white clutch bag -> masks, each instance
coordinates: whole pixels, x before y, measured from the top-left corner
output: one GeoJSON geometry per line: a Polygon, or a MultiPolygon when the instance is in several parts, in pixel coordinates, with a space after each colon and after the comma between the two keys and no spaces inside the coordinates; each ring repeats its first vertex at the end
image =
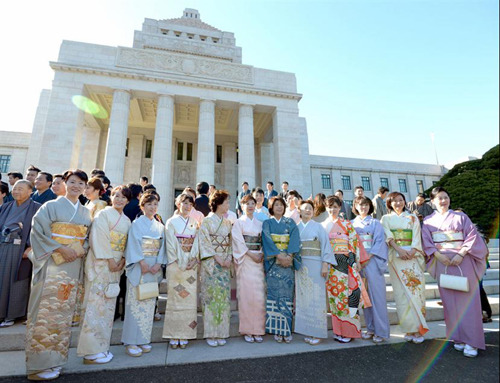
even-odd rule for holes
{"type": "Polygon", "coordinates": [[[460,269],[461,276],[449,275],[447,274],[447,270],[448,266],[445,267],[445,273],[440,275],[440,287],[446,288],[448,289],[466,292],[470,291],[469,290],[469,285],[467,277],[464,277],[460,266],[456,266],[460,269]]]}
{"type": "Polygon", "coordinates": [[[120,291],[120,288],[119,283],[113,282],[115,283],[109,283],[104,292],[106,298],[115,298],[119,295],[120,291]]]}
{"type": "Polygon", "coordinates": [[[158,282],[154,282],[140,283],[142,282],[142,278],[141,276],[141,280],[137,288],[137,299],[140,300],[144,300],[158,297],[159,295],[159,291],[158,282]]]}

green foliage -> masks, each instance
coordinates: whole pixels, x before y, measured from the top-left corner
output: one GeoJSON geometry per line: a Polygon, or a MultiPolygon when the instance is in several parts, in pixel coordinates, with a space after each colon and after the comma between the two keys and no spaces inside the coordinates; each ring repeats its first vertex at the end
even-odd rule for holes
{"type": "MultiPolygon", "coordinates": [[[[434,186],[442,186],[449,192],[451,199],[453,209],[462,208],[483,233],[489,237],[498,237],[498,223],[500,203],[499,195],[500,187],[500,157],[499,146],[497,145],[483,155],[481,159],[464,162],[456,165],[434,186]]],[[[432,189],[431,187],[427,192],[429,194],[432,189]]]]}

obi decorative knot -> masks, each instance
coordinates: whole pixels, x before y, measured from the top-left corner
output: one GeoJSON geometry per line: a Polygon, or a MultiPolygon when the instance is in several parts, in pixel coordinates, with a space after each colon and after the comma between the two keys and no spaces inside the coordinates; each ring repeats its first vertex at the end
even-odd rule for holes
{"type": "Polygon", "coordinates": [[[435,245],[438,250],[445,250],[452,249],[459,250],[463,245],[464,236],[462,232],[455,231],[449,230],[451,231],[437,231],[432,233],[432,238],[435,245]]]}
{"type": "Polygon", "coordinates": [[[301,242],[301,255],[304,256],[315,256],[320,257],[321,255],[321,245],[319,241],[320,240],[315,239],[313,240],[306,240],[301,242]]]}
{"type": "Polygon", "coordinates": [[[186,252],[190,252],[192,248],[195,238],[195,236],[191,236],[175,234],[176,237],[180,246],[181,246],[182,251],[186,252]]]}
{"type": "Polygon", "coordinates": [[[411,229],[396,229],[391,231],[394,237],[394,239],[397,245],[409,247],[412,243],[412,237],[413,233],[411,229]]]}
{"type": "Polygon", "coordinates": [[[155,257],[158,255],[161,245],[162,238],[157,238],[143,237],[142,240],[142,250],[144,257],[155,257]]]}
{"type": "Polygon", "coordinates": [[[289,235],[290,234],[271,234],[271,237],[276,246],[280,251],[284,251],[287,250],[289,241],[290,240],[289,235]]]}
{"type": "Polygon", "coordinates": [[[217,235],[211,234],[210,236],[212,244],[214,248],[215,253],[226,253],[231,243],[231,240],[229,235],[224,236],[222,235],[217,235]]]}
{"type": "Polygon", "coordinates": [[[262,246],[262,239],[260,234],[257,236],[243,235],[244,240],[246,245],[249,250],[258,251],[260,251],[262,246]]]}
{"type": "Polygon", "coordinates": [[[111,249],[114,251],[120,252],[124,252],[126,247],[127,239],[128,235],[114,231],[111,231],[110,236],[111,249]]]}
{"type": "Polygon", "coordinates": [[[372,246],[373,236],[370,234],[364,234],[359,236],[360,240],[362,243],[364,248],[366,249],[370,249],[372,246]]]}

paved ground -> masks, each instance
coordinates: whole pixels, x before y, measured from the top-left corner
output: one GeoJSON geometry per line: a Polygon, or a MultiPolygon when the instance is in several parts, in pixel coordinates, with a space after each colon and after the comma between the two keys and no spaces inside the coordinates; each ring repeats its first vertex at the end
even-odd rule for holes
{"type": "MultiPolygon", "coordinates": [[[[87,372],[72,373],[69,371],[60,377],[56,382],[95,382],[104,381],[108,383],[138,382],[142,383],[155,382],[297,382],[333,382],[340,379],[349,382],[369,381],[406,382],[450,382],[454,383],[475,382],[499,382],[499,337],[497,317],[492,331],[486,333],[487,351],[481,351],[479,357],[474,359],[465,358],[462,354],[454,350],[451,344],[441,339],[431,339],[420,345],[408,344],[404,342],[395,342],[378,345],[359,340],[348,345],[339,345],[323,351],[309,347],[312,352],[302,352],[301,344],[289,345],[276,345],[271,340],[267,347],[276,351],[277,356],[241,358],[239,354],[221,361],[195,362],[190,354],[199,354],[201,350],[208,361],[225,348],[211,349],[204,345],[193,346],[191,350],[174,350],[179,357],[178,364],[166,364],[166,357],[157,365],[151,365],[153,358],[127,358],[125,361],[150,365],[146,367],[127,368],[126,363],[120,363],[121,369],[104,371],[89,371],[88,366],[84,366],[87,372]],[[281,350],[291,353],[279,355],[280,350],[274,346],[281,346],[281,350]],[[187,363],[182,364],[182,355],[185,355],[187,363]]],[[[0,377],[0,383],[9,382],[26,382],[24,377],[0,377]]],[[[232,343],[236,345],[236,341],[231,338],[232,343]]]]}

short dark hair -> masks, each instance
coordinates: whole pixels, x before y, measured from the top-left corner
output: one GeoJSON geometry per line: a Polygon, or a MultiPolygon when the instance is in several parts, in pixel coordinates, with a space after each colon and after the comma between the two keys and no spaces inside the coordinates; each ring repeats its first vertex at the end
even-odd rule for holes
{"type": "Polygon", "coordinates": [[[246,204],[250,201],[252,201],[256,204],[257,203],[255,198],[250,194],[248,194],[241,199],[241,203],[242,205],[246,204]]]}
{"type": "Polygon", "coordinates": [[[325,205],[328,207],[332,207],[334,205],[332,204],[337,204],[340,208],[342,205],[342,203],[338,196],[332,195],[331,195],[327,197],[325,201],[325,205]]]}
{"type": "Polygon", "coordinates": [[[343,191],[340,189],[339,189],[335,191],[335,195],[337,193],[342,193],[340,194],[344,195],[343,191]]]}
{"type": "Polygon", "coordinates": [[[284,184],[288,185],[290,184],[286,181],[283,181],[282,184],[284,184]]]}
{"type": "Polygon", "coordinates": [[[181,203],[187,200],[194,206],[195,201],[191,195],[183,192],[184,193],[182,193],[176,197],[175,202],[176,205],[181,203]]]}
{"type": "Polygon", "coordinates": [[[107,176],[103,176],[102,179],[103,184],[108,184],[106,185],[111,186],[111,182],[109,178],[107,176]]]}
{"type": "Polygon", "coordinates": [[[196,186],[196,189],[198,194],[207,194],[209,190],[209,185],[207,182],[201,181],[203,182],[199,182],[196,186]]]}
{"type": "Polygon", "coordinates": [[[136,183],[130,183],[126,186],[130,189],[131,193],[131,199],[135,199],[139,197],[139,196],[142,192],[143,191],[142,186],[136,183]]]}
{"type": "Polygon", "coordinates": [[[370,198],[364,197],[356,197],[353,202],[352,208],[352,212],[356,215],[359,215],[359,211],[355,208],[355,205],[358,204],[362,205],[365,204],[369,205],[369,208],[368,215],[371,215],[374,211],[374,207],[373,203],[370,198]]]}
{"type": "Polygon", "coordinates": [[[144,184],[143,191],[145,192],[149,190],[155,190],[156,192],[156,188],[153,184],[149,184],[149,183],[145,185],[144,184]]]}
{"type": "Polygon", "coordinates": [[[41,172],[41,169],[38,168],[33,165],[31,165],[27,168],[27,172],[32,171],[36,171],[37,173],[41,172]]]}
{"type": "Polygon", "coordinates": [[[441,186],[437,186],[432,189],[430,195],[430,199],[432,200],[441,192],[443,192],[447,194],[450,199],[450,205],[451,203],[451,199],[450,195],[447,190],[443,187],[441,186]]]}
{"type": "Polygon", "coordinates": [[[249,186],[248,182],[247,181],[243,181],[245,182],[242,182],[241,186],[245,185],[249,186]]]}
{"type": "Polygon", "coordinates": [[[386,200],[386,205],[388,212],[393,212],[392,205],[391,207],[392,202],[397,196],[401,196],[402,197],[404,201],[404,205],[403,210],[404,212],[406,209],[406,200],[405,195],[399,192],[393,192],[389,194],[386,200]]]}
{"type": "Polygon", "coordinates": [[[274,183],[271,181],[267,181],[267,185],[268,184],[272,186],[274,186],[274,183]]]}
{"type": "Polygon", "coordinates": [[[48,182],[52,183],[53,179],[53,178],[52,174],[51,174],[47,172],[41,171],[43,172],[39,172],[38,175],[42,174],[43,175],[45,176],[47,182],[48,182]]]}
{"type": "Polygon", "coordinates": [[[9,192],[9,189],[7,185],[3,183],[0,183],[0,192],[6,194],[6,196],[9,192]]]}
{"type": "Polygon", "coordinates": [[[196,198],[196,191],[192,188],[190,186],[186,186],[183,191],[183,193],[187,193],[186,192],[193,194],[196,198]]]}
{"type": "Polygon", "coordinates": [[[147,182],[145,183],[149,183],[149,180],[147,176],[141,176],[140,178],[141,180],[147,182]]]}
{"type": "Polygon", "coordinates": [[[269,200],[268,205],[269,214],[272,216],[274,216],[274,207],[277,202],[280,202],[284,207],[286,210],[286,206],[287,206],[285,201],[282,197],[278,196],[274,196],[276,197],[273,197],[269,200]]]}
{"type": "Polygon", "coordinates": [[[418,193],[417,196],[418,197],[424,198],[425,200],[426,196],[424,193],[418,193]]]}
{"type": "Polygon", "coordinates": [[[255,188],[252,192],[252,194],[255,193],[263,195],[265,195],[265,193],[263,189],[259,187],[255,188]]]}
{"type": "Polygon", "coordinates": [[[159,202],[160,200],[159,195],[155,192],[149,192],[143,194],[140,199],[140,207],[142,207],[147,203],[149,203],[155,201],[159,202]]]}
{"type": "Polygon", "coordinates": [[[225,200],[229,198],[230,196],[228,191],[224,190],[217,190],[210,196],[209,203],[209,204],[211,211],[215,213],[217,209],[217,207],[223,204],[225,200]]]}
{"type": "Polygon", "coordinates": [[[360,185],[356,186],[355,185],[354,191],[358,190],[359,189],[363,190],[364,192],[364,188],[360,185]]]}
{"type": "Polygon", "coordinates": [[[57,174],[53,175],[54,180],[56,178],[63,178],[63,175],[61,174],[57,174]]]}
{"type": "MultiPolygon", "coordinates": [[[[314,213],[315,207],[313,201],[309,200],[301,200],[299,203],[299,210],[302,205],[306,204],[310,205],[313,209],[313,215],[314,213]]],[[[300,216],[302,217],[301,214],[300,216]]]]}
{"type": "Polygon", "coordinates": [[[383,186],[381,186],[380,188],[379,186],[378,193],[382,195],[383,194],[389,191],[389,189],[387,187],[383,186]]]}
{"type": "MultiPolygon", "coordinates": [[[[157,196],[159,202],[161,199],[161,198],[159,194],[156,190],[157,189],[149,189],[145,191],[144,191],[142,195],[147,194],[153,194],[157,196]]],[[[141,197],[142,199],[142,196],[141,197]]]]}
{"type": "Polygon", "coordinates": [[[99,191],[99,195],[101,195],[105,193],[105,189],[103,183],[99,177],[93,177],[86,183],[89,185],[93,187],[94,189],[99,191]]]}
{"type": "Polygon", "coordinates": [[[6,174],[9,176],[11,176],[18,179],[23,179],[23,177],[22,173],[18,172],[10,172],[6,174]]]}
{"type": "Polygon", "coordinates": [[[209,187],[214,187],[212,188],[217,189],[216,186],[217,185],[210,184],[209,187]]]}
{"type": "Polygon", "coordinates": [[[290,190],[288,194],[289,195],[291,195],[299,199],[301,198],[300,194],[295,190],[290,190]]]}
{"type": "Polygon", "coordinates": [[[88,182],[88,177],[86,173],[83,170],[79,169],[73,169],[71,170],[67,170],[63,175],[63,179],[66,183],[71,176],[75,176],[86,183],[88,182]]]}
{"type": "Polygon", "coordinates": [[[95,168],[91,172],[91,177],[103,177],[105,176],[105,172],[103,170],[95,168]]]}
{"type": "Polygon", "coordinates": [[[114,187],[111,192],[111,196],[113,196],[117,193],[120,192],[130,203],[130,201],[132,198],[132,191],[127,186],[123,185],[119,185],[115,187],[114,187]]]}

